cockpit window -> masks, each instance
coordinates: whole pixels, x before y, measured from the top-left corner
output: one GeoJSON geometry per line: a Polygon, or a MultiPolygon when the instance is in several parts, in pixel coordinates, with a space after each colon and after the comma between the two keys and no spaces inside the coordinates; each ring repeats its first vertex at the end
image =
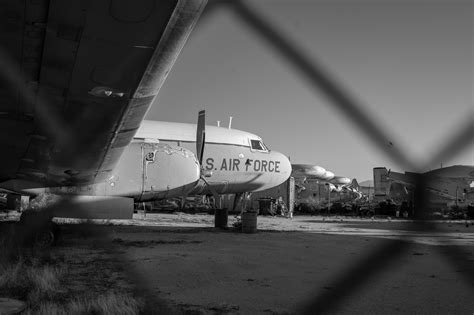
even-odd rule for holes
{"type": "Polygon", "coordinates": [[[267,152],[268,150],[265,146],[262,141],[258,140],[250,140],[251,144],[251,148],[252,150],[261,151],[267,152]]]}

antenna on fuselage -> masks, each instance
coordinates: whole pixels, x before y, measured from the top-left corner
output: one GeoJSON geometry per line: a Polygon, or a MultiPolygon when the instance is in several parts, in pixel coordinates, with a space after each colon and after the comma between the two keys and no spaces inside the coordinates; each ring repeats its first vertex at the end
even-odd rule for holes
{"type": "Polygon", "coordinates": [[[232,121],[233,117],[231,115],[229,118],[229,124],[228,129],[231,129],[232,121]]]}

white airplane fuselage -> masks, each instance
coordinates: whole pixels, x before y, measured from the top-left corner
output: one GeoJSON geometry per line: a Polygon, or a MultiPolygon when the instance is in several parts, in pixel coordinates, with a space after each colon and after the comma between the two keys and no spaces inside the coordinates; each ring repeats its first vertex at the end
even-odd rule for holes
{"type": "Polygon", "coordinates": [[[170,122],[143,121],[133,140],[124,151],[118,163],[105,181],[84,185],[46,187],[40,184],[18,180],[3,184],[3,188],[34,195],[46,192],[58,195],[70,195],[118,197],[132,198],[136,201],[148,201],[182,196],[192,194],[210,194],[212,189],[219,194],[229,194],[259,191],[279,185],[288,179],[291,173],[291,165],[287,157],[280,153],[266,149],[261,138],[256,135],[239,130],[206,126],[206,138],[202,167],[196,157],[196,124],[190,124],[170,122]],[[202,168],[207,184],[200,178],[202,168]]]}
{"type": "MultiPolygon", "coordinates": [[[[287,157],[281,153],[267,149],[259,136],[248,132],[238,130],[212,126],[206,126],[206,135],[202,169],[208,185],[219,194],[231,194],[264,190],[279,185],[288,179],[291,174],[291,165],[287,157]]],[[[152,121],[143,121],[141,126],[134,138],[134,143],[145,142],[184,148],[196,153],[196,124],[152,121]]],[[[199,180],[197,184],[187,194],[210,194],[210,189],[203,180],[199,180]]]]}

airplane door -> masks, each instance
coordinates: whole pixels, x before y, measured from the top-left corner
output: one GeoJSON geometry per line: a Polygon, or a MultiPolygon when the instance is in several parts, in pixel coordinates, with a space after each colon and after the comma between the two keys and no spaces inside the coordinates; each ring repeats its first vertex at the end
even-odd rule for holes
{"type": "Polygon", "coordinates": [[[159,183],[159,178],[155,178],[159,173],[159,169],[160,167],[159,162],[160,162],[157,158],[157,148],[154,143],[143,143],[142,146],[143,172],[143,194],[148,196],[153,195],[153,191],[161,191],[163,187],[158,187],[159,183]]]}
{"type": "Polygon", "coordinates": [[[160,198],[166,198],[170,193],[179,194],[184,193],[194,186],[199,179],[200,167],[193,153],[183,148],[168,144],[148,142],[142,144],[143,182],[141,200],[148,200],[160,198]]]}
{"type": "Polygon", "coordinates": [[[143,170],[143,188],[142,199],[164,198],[170,188],[168,185],[174,183],[173,177],[175,180],[180,176],[177,171],[172,162],[172,155],[164,153],[168,150],[168,146],[158,143],[143,143],[142,148],[143,170]]]}

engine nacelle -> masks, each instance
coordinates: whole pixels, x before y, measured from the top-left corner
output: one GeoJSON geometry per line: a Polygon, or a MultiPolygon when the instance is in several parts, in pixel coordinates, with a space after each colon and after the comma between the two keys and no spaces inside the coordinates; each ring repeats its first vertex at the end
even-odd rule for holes
{"type": "Polygon", "coordinates": [[[352,182],[351,181],[349,178],[341,176],[335,176],[329,181],[333,184],[338,185],[346,185],[352,182]]]}
{"type": "Polygon", "coordinates": [[[316,165],[298,164],[293,164],[292,167],[293,171],[292,172],[292,176],[297,177],[311,177],[322,178],[326,172],[326,170],[322,167],[316,165]]]}
{"type": "Polygon", "coordinates": [[[322,177],[323,180],[330,180],[336,175],[333,172],[327,171],[326,171],[322,177]]]}
{"type": "Polygon", "coordinates": [[[192,189],[200,178],[200,166],[193,152],[182,147],[166,144],[142,142],[134,142],[128,146],[112,175],[104,185],[104,195],[125,196],[132,197],[137,200],[142,201],[175,197],[184,195],[192,189]]]}

